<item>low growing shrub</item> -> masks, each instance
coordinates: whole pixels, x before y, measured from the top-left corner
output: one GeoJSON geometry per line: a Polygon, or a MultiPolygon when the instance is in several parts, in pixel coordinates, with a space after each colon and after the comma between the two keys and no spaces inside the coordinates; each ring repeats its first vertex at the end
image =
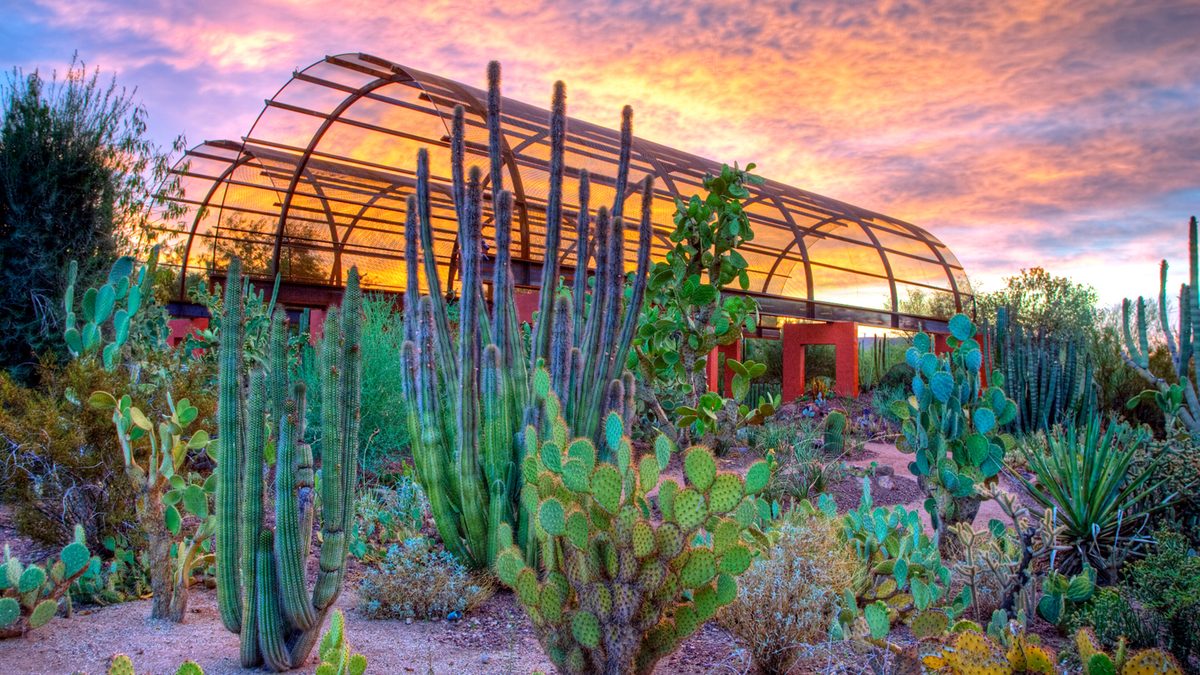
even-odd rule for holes
{"type": "Polygon", "coordinates": [[[739,579],[740,593],[719,615],[720,624],[748,647],[757,666],[766,673],[787,673],[804,646],[826,641],[840,596],[852,585],[858,563],[854,553],[841,536],[839,524],[820,515],[784,524],[777,530],[777,539],[767,557],[756,560],[739,579]]]}
{"type": "Polygon", "coordinates": [[[1165,630],[1165,646],[1186,665],[1192,657],[1200,657],[1200,561],[1200,555],[1189,547],[1185,538],[1177,533],[1160,529],[1155,535],[1157,543],[1155,551],[1126,570],[1125,584],[1134,598],[1155,615],[1165,630]]]}
{"type": "Polygon", "coordinates": [[[370,619],[417,619],[438,620],[447,618],[453,612],[463,614],[477,607],[489,597],[494,590],[487,578],[472,574],[447,551],[436,549],[428,539],[421,537],[412,537],[400,543],[391,545],[382,563],[367,572],[359,588],[361,608],[370,619]]]}

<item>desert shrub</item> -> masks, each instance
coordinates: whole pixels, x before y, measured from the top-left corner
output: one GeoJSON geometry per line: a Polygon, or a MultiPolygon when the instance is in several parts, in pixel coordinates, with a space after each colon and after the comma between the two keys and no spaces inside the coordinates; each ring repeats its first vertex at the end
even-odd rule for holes
{"type": "Polygon", "coordinates": [[[1185,664],[1193,657],[1200,657],[1200,586],[1200,558],[1181,534],[1165,530],[1155,532],[1156,551],[1128,568],[1124,582],[1133,597],[1152,613],[1165,629],[1164,644],[1185,664]]]}
{"type": "Polygon", "coordinates": [[[915,375],[915,369],[906,363],[899,363],[890,367],[880,380],[878,384],[878,389],[898,389],[906,392],[910,386],[915,375]]]}
{"type": "Polygon", "coordinates": [[[903,387],[885,387],[881,385],[871,391],[870,408],[875,415],[895,425],[899,425],[901,421],[895,414],[892,408],[893,403],[907,398],[907,390],[903,387]]]}
{"type": "Polygon", "coordinates": [[[403,476],[393,486],[377,486],[360,492],[356,500],[356,517],[352,528],[349,552],[361,561],[376,562],[385,558],[390,547],[420,533],[427,505],[425,496],[419,485],[411,477],[403,476]]]}
{"type": "Polygon", "coordinates": [[[478,606],[492,594],[493,588],[486,577],[472,574],[448,552],[436,548],[428,539],[418,536],[390,546],[385,558],[379,566],[368,571],[362,581],[359,590],[361,608],[368,617],[374,619],[443,619],[455,612],[462,614],[478,606]]]}
{"type": "Polygon", "coordinates": [[[1095,594],[1069,621],[1067,632],[1074,635],[1081,627],[1091,627],[1098,640],[1107,648],[1116,648],[1122,637],[1132,648],[1145,648],[1157,646],[1157,622],[1154,616],[1147,612],[1135,608],[1126,593],[1117,587],[1099,588],[1095,594]]]}
{"type": "Polygon", "coordinates": [[[781,525],[769,556],[757,560],[739,579],[739,595],[719,616],[720,623],[750,649],[757,667],[770,674],[787,672],[805,645],[823,642],[827,639],[838,599],[845,590],[851,587],[857,565],[855,555],[841,535],[839,524],[819,515],[781,525]]]}
{"type": "Polygon", "coordinates": [[[1169,496],[1174,496],[1169,506],[1155,516],[1157,523],[1178,530],[1187,536],[1192,547],[1200,546],[1200,444],[1181,434],[1179,438],[1147,444],[1137,453],[1133,466],[1138,470],[1159,461],[1154,477],[1162,482],[1154,491],[1149,500],[1152,504],[1165,502],[1169,496]]]}

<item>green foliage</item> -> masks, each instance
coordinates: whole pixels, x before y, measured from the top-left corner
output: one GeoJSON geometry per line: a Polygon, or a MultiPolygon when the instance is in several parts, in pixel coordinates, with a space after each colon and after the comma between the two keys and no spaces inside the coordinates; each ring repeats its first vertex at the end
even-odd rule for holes
{"type": "Polygon", "coordinates": [[[976,337],[976,328],[965,315],[957,314],[949,322],[951,334],[946,340],[952,352],[946,356],[935,355],[932,337],[920,332],[906,353],[906,362],[916,371],[911,384],[912,394],[904,404],[895,406],[893,412],[902,419],[902,437],[897,444],[899,450],[916,455],[908,470],[918,478],[927,497],[925,505],[943,547],[949,545],[952,538],[942,535],[950,525],[973,520],[981,500],[980,489],[995,483],[1003,464],[1005,452],[1014,444],[1010,436],[1000,434],[1000,428],[1016,417],[1016,405],[1003,393],[1004,378],[994,371],[987,389],[983,390],[980,375],[984,357],[976,337]]]}
{"type": "Polygon", "coordinates": [[[1093,287],[1073,281],[1068,277],[1056,276],[1039,267],[1021,270],[1020,275],[1005,278],[1005,287],[998,291],[978,294],[976,298],[979,315],[990,321],[996,320],[1002,308],[1007,315],[1007,322],[1023,328],[1025,332],[1060,340],[1089,335],[1096,324],[1098,295],[1093,287]]]}
{"type": "Polygon", "coordinates": [[[1133,471],[1133,462],[1139,447],[1147,441],[1146,433],[1122,423],[1110,422],[1102,433],[1100,417],[1093,416],[1084,427],[1056,430],[1048,435],[1046,450],[1022,446],[1022,453],[1035,478],[1032,482],[1020,473],[1016,474],[1036,502],[1043,508],[1052,510],[1063,527],[1060,542],[1070,548],[1060,559],[1059,567],[1069,573],[1079,572],[1085,564],[1097,569],[1103,580],[1115,580],[1118,567],[1126,557],[1138,555],[1143,547],[1152,542],[1147,529],[1151,515],[1167,506],[1170,501],[1150,504],[1146,499],[1162,480],[1154,476],[1160,458],[1133,471]]]}
{"type": "Polygon", "coordinates": [[[1082,610],[1082,606],[1093,597],[1096,587],[1096,571],[1085,563],[1080,574],[1068,577],[1054,570],[1049,571],[1042,584],[1042,595],[1037,604],[1037,613],[1041,618],[1065,631],[1071,624],[1082,610]]]}
{"type": "Polygon", "coordinates": [[[315,671],[316,675],[363,675],[367,667],[367,659],[360,654],[352,654],[345,636],[345,622],[344,615],[341,610],[334,610],[330,622],[330,626],[322,638],[318,649],[320,662],[315,671]]]}
{"type": "Polygon", "coordinates": [[[1113,654],[1105,653],[1093,632],[1086,627],[1076,633],[1075,644],[1083,669],[1084,675],[1183,675],[1183,671],[1177,661],[1167,652],[1157,649],[1148,649],[1135,652],[1127,652],[1122,642],[1113,654]]]}
{"type": "MultiPolygon", "coordinates": [[[[853,588],[845,592],[833,632],[835,637],[854,635],[856,618],[865,616],[872,638],[883,639],[894,621],[910,622],[928,611],[942,613],[950,620],[961,614],[970,603],[969,591],[950,598],[952,577],[950,569],[943,564],[936,542],[925,534],[918,513],[899,506],[890,509],[873,506],[869,479],[864,478],[862,499],[858,508],[847,512],[841,519],[843,536],[853,548],[858,561],[853,588]]],[[[829,495],[822,495],[818,503],[820,511],[827,517],[834,517],[837,508],[829,495]]]]}
{"type": "Polygon", "coordinates": [[[71,585],[87,570],[93,559],[84,542],[83,528],[75,527],[75,540],[62,549],[56,561],[49,562],[44,566],[24,564],[11,554],[9,547],[5,546],[3,564],[0,568],[0,638],[20,637],[30,630],[42,627],[58,614],[60,598],[67,594],[71,585]]]}
{"type": "Polygon", "coordinates": [[[694,195],[686,202],[676,197],[675,228],[669,237],[674,246],[667,252],[664,261],[656,263],[649,276],[647,303],[642,312],[629,361],[647,385],[639,393],[676,439],[698,437],[726,442],[739,425],[758,424],[775,412],[778,400],[752,406],[741,403],[752,379],[766,373],[766,364],[725,360],[735,374],[731,399],[709,391],[704,370],[713,348],[740,340],[744,331],[755,331],[758,317],[757,303],[749,297],[722,294],[736,280],[742,290],[749,288],[748,263],[738,249],[755,237],[742,203],[750,196],[746,186],[763,183],[761,178],[750,173],[755,167],[752,163],[744,169],[723,165],[719,175],[706,175],[702,183],[707,195],[694,195]]]}
{"type": "Polygon", "coordinates": [[[1140,374],[1151,386],[1150,395],[1165,414],[1167,431],[1173,431],[1177,421],[1194,441],[1200,441],[1200,401],[1193,376],[1196,355],[1200,350],[1200,255],[1198,251],[1197,219],[1193,216],[1189,222],[1189,282],[1181,286],[1178,302],[1179,314],[1175,329],[1171,327],[1166,310],[1168,267],[1166,260],[1161,262],[1160,289],[1158,302],[1161,331],[1171,358],[1174,377],[1170,380],[1158,376],[1150,368],[1149,322],[1147,318],[1145,299],[1139,297],[1136,304],[1136,328],[1130,327],[1134,304],[1127,298],[1122,304],[1122,324],[1126,362],[1140,374]]]}
{"type": "Polygon", "coordinates": [[[749,648],[756,666],[764,672],[787,673],[805,645],[823,643],[828,636],[829,626],[843,593],[851,586],[859,561],[841,534],[840,524],[832,519],[820,517],[787,520],[776,529],[774,541],[766,556],[758,558],[738,580],[739,592],[735,600],[717,615],[721,625],[749,648]]]}
{"type": "Polygon", "coordinates": [[[204,454],[210,443],[209,433],[201,428],[185,438],[184,432],[198,417],[200,411],[185,398],[176,404],[168,392],[167,399],[169,414],[156,424],[125,394],[119,400],[106,391],[94,391],[88,400],[92,408],[110,412],[122,450],[126,479],[138,494],[135,509],[139,523],[148,538],[147,560],[154,597],[151,613],[153,618],[182,622],[185,615],[192,573],[212,563],[211,538],[217,526],[210,503],[216,480],[204,477],[194,470],[194,461],[204,454]],[[184,531],[184,517],[188,517],[189,527],[184,531]]]}
{"type": "Polygon", "coordinates": [[[1155,551],[1142,560],[1127,568],[1125,584],[1133,598],[1139,601],[1145,609],[1149,610],[1166,630],[1166,646],[1184,663],[1200,658],[1200,633],[1195,629],[1200,623],[1200,558],[1194,549],[1190,549],[1185,538],[1177,533],[1161,530],[1155,533],[1157,542],[1155,551]]]}
{"type": "Polygon", "coordinates": [[[1067,632],[1074,634],[1082,627],[1090,627],[1100,644],[1108,648],[1116,648],[1123,641],[1133,648],[1153,647],[1157,645],[1159,625],[1153,613],[1133,607],[1128,592],[1122,589],[1109,587],[1097,589],[1095,593],[1074,615],[1067,632]]]}
{"type": "Polygon", "coordinates": [[[519,435],[526,422],[536,423],[543,415],[531,391],[535,384],[529,373],[544,365],[541,386],[555,391],[563,405],[563,439],[570,432],[596,441],[603,436],[602,414],[617,409],[626,420],[633,417],[635,384],[632,375],[622,373],[643,299],[650,254],[650,179],[643,184],[637,268],[629,294],[625,293],[625,208],[632,137],[630,109],[623,111],[621,155],[611,209],[602,206],[592,220],[587,176],[581,176],[576,252],[583,252],[570,290],[561,280],[565,106],[565,87],[556,84],[552,108],[545,246],[538,314],[527,344],[517,318],[512,271],[512,194],[503,188],[500,118],[499,65],[489,66],[488,123],[490,178],[495,235],[491,314],[483,304],[482,256],[483,177],[478,169],[464,172],[465,134],[462,108],[456,108],[451,136],[453,195],[457,210],[462,284],[456,345],[436,259],[444,244],[434,241],[428,152],[418,153],[416,194],[409,200],[406,228],[407,299],[404,353],[405,397],[410,403],[408,421],[415,465],[439,533],[448,550],[476,570],[490,566],[500,545],[496,538],[502,524],[510,526],[531,562],[537,553],[531,511],[520,502],[518,493],[523,445],[519,435]],[[595,273],[588,279],[590,255],[595,254],[595,273]],[[423,262],[427,296],[419,287],[423,262]]]}
{"type": "Polygon", "coordinates": [[[448,552],[436,549],[430,541],[419,535],[389,546],[383,560],[375,567],[368,569],[359,588],[360,607],[369,619],[401,619],[442,620],[455,613],[460,616],[477,607],[488,598],[493,590],[486,576],[468,570],[448,552]]]}
{"type": "Polygon", "coordinates": [[[143,598],[151,594],[148,556],[146,550],[138,551],[131,550],[129,542],[124,536],[110,536],[105,537],[104,546],[109,561],[102,564],[99,558],[94,558],[86,571],[72,586],[70,592],[71,601],[75,603],[105,606],[143,598]]]}
{"type": "Polygon", "coordinates": [[[530,449],[522,466],[526,481],[521,498],[538,514],[536,529],[542,564],[540,576],[514,544],[509,529],[501,531],[506,543],[494,565],[501,582],[514,589],[534,625],[545,650],[560,672],[646,673],[738,594],[736,578],[748,568],[753,558],[747,535],[756,510],[754,495],[765,487],[768,473],[764,461],[752,466],[744,480],[736,474],[718,472],[710,450],[696,445],[684,455],[684,485],[659,478],[675,448],[664,435],[656,441],[656,453],[637,461],[619,415],[607,416],[603,455],[587,437],[566,442],[556,394],[542,389],[548,432],[540,435],[531,426],[523,433],[530,449]],[[644,494],[658,486],[663,521],[656,524],[644,494]]]}
{"type": "Polygon", "coordinates": [[[403,476],[394,485],[377,487],[362,491],[358,496],[355,509],[356,515],[351,533],[349,553],[361,561],[368,562],[379,562],[387,553],[390,545],[401,542],[419,533],[423,524],[427,501],[419,485],[411,477],[403,476]]]}
{"type": "MultiPolygon", "coordinates": [[[[88,73],[84,65],[74,61],[60,79],[57,74],[48,81],[39,74],[16,71],[0,86],[0,255],[0,348],[0,367],[9,370],[17,380],[28,385],[35,379],[39,354],[63,356],[61,299],[68,282],[64,272],[70,259],[80,260],[79,281],[87,285],[100,280],[119,249],[140,246],[143,255],[151,234],[151,207],[165,207],[168,219],[180,209],[167,199],[178,193],[178,181],[169,174],[170,157],[150,141],[146,133],[146,111],[134,102],[132,91],[101,81],[98,72],[88,73]]],[[[174,151],[182,149],[182,139],[176,140],[174,151]]]]}
{"type": "Polygon", "coordinates": [[[253,358],[242,330],[243,289],[240,261],[232,259],[228,270],[218,362],[218,436],[216,442],[216,565],[218,605],[224,626],[241,637],[241,665],[249,668],[263,663],[274,670],[287,670],[302,665],[316,641],[318,629],[342,589],[357,478],[361,357],[359,338],[363,307],[357,268],[351,268],[340,308],[329,309],[321,348],[322,456],[319,478],[314,473],[312,448],[303,442],[306,387],[292,376],[287,352],[288,330],[283,311],[277,308],[267,331],[265,365],[253,358]],[[318,494],[321,507],[321,542],[316,583],[310,594],[306,579],[318,494]],[[264,522],[266,458],[268,448],[274,449],[274,528],[264,522]]]}

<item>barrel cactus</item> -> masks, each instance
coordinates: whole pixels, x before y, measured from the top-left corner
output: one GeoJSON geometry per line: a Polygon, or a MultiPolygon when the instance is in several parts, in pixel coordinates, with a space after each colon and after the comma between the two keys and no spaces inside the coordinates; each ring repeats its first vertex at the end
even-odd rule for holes
{"type": "Polygon", "coordinates": [[[1003,465],[1005,453],[1016,444],[1010,435],[1000,433],[1000,427],[1012,421],[1017,413],[1016,404],[1005,395],[1003,375],[994,370],[986,389],[980,377],[985,355],[976,339],[977,328],[965,315],[957,314],[949,322],[949,354],[940,356],[934,352],[932,337],[925,333],[918,333],[906,353],[906,362],[916,370],[908,399],[895,402],[892,410],[902,421],[902,435],[897,444],[899,450],[916,455],[908,466],[927,496],[925,505],[944,552],[958,541],[948,533],[948,528],[956,523],[972,522],[982,499],[979,487],[994,484],[1003,465]]]}
{"type": "Polygon", "coordinates": [[[834,410],[827,415],[824,422],[823,438],[824,442],[824,450],[829,453],[842,454],[845,450],[845,437],[847,422],[846,415],[840,411],[834,410]]]}
{"type": "Polygon", "coordinates": [[[304,442],[305,385],[290,378],[287,348],[287,325],[281,308],[276,310],[269,329],[266,367],[254,365],[246,377],[241,315],[244,290],[236,257],[229,265],[220,348],[216,486],[218,607],[225,627],[241,636],[241,661],[245,668],[263,664],[277,672],[301,666],[316,642],[322,622],[340,593],[345,568],[357,473],[361,362],[359,342],[362,297],[357,269],[351,268],[341,308],[328,311],[321,349],[322,451],[320,475],[321,543],[315,588],[309,593],[305,576],[316,508],[313,450],[304,442]],[[274,500],[267,499],[264,482],[268,447],[275,449],[274,500]],[[264,505],[274,501],[273,529],[264,522],[264,505]]]}
{"type": "Polygon", "coordinates": [[[675,448],[665,436],[658,437],[653,454],[637,459],[620,415],[611,412],[604,420],[603,455],[589,437],[569,439],[559,400],[551,389],[549,375],[540,370],[535,377],[535,391],[545,404],[546,433],[540,434],[532,427],[525,428],[522,502],[537,515],[534,527],[542,561],[541,572],[529,564],[507,528],[500,529],[506,545],[496,558],[495,569],[501,581],[515,590],[552,662],[564,673],[646,673],[737,594],[736,576],[748,569],[753,553],[744,536],[757,515],[753,495],[765,488],[770,470],[762,460],[751,466],[745,477],[718,471],[712,453],[702,446],[689,449],[683,458],[685,484],[659,479],[675,448]],[[657,487],[662,520],[657,525],[646,494],[657,487]],[[606,454],[615,458],[611,462],[599,458],[606,454]]]}

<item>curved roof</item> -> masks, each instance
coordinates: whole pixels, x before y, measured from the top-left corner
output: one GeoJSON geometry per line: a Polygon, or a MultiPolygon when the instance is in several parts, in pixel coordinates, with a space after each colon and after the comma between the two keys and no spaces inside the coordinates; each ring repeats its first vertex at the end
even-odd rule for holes
{"type": "MultiPolygon", "coordinates": [[[[444,283],[453,288],[456,271],[456,226],[449,194],[449,124],[455,105],[463,105],[466,115],[468,162],[486,166],[485,91],[362,53],[328,57],[296,73],[267,103],[243,141],[210,141],[193,148],[178,169],[190,215],[171,229],[183,238],[182,281],[189,272],[222,270],[230,254],[241,256],[249,273],[268,275],[278,269],[287,281],[339,286],[351,265],[358,265],[366,288],[401,292],[406,284],[402,261],[405,201],[414,184],[416,152],[429,147],[434,195],[434,225],[444,283]]],[[[872,325],[914,329],[922,318],[901,312],[903,300],[914,290],[937,306],[962,308],[972,294],[962,267],[946,246],[930,233],[912,224],[769,180],[753,187],[746,206],[756,237],[740,250],[750,265],[750,294],[758,298],[765,314],[831,320],[853,320],[872,325]]],[[[513,255],[517,282],[535,283],[541,260],[549,152],[548,111],[506,98],[502,108],[504,166],[514,197],[513,255]]],[[[668,249],[675,198],[702,193],[703,176],[720,171],[720,164],[635,137],[629,179],[633,183],[652,173],[655,179],[653,258],[660,260],[668,249]]],[[[572,118],[567,129],[564,241],[574,241],[572,204],[580,169],[591,174],[592,204],[612,203],[619,138],[618,132],[572,118]]],[[[574,267],[574,251],[567,251],[563,265],[574,267]]]]}

